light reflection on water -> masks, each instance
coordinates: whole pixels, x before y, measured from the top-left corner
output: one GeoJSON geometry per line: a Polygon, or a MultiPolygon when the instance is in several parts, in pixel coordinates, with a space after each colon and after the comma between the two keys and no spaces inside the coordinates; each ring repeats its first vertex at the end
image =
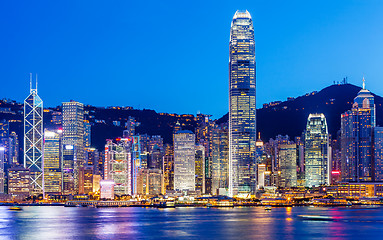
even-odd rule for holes
{"type": "Polygon", "coordinates": [[[0,207],[0,239],[158,239],[162,238],[173,239],[273,239],[351,239],[372,238],[379,239],[383,234],[383,208],[369,209],[339,208],[310,208],[306,207],[274,208],[270,211],[265,211],[262,207],[245,208],[226,208],[222,209],[204,208],[157,209],[145,208],[75,208],[53,207],[24,207],[24,211],[16,212],[8,211],[8,207],[0,207]],[[323,215],[334,217],[335,221],[302,221],[297,216],[302,214],[323,215]]]}

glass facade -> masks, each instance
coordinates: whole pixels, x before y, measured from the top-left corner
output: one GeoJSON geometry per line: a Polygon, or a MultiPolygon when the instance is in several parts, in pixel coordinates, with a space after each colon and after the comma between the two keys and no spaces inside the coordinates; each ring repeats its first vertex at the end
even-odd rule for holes
{"type": "Polygon", "coordinates": [[[229,149],[229,195],[232,196],[240,194],[250,194],[255,192],[256,186],[256,167],[255,154],[256,132],[256,78],[255,69],[256,65],[255,58],[255,49],[254,30],[251,16],[248,11],[237,11],[234,16],[231,24],[230,45],[229,74],[229,149]]]}
{"type": "Polygon", "coordinates": [[[45,130],[44,137],[44,185],[46,194],[61,194],[62,188],[62,175],[61,171],[62,157],[61,134],[58,132],[45,130]]]}
{"type": "Polygon", "coordinates": [[[205,147],[201,145],[197,145],[195,148],[195,189],[201,191],[201,193],[205,193],[205,147]]]}
{"type": "Polygon", "coordinates": [[[128,142],[124,140],[114,143],[109,140],[105,147],[105,180],[113,180],[115,184],[114,189],[114,193],[117,195],[133,195],[132,182],[132,162],[130,148],[128,142]]]}
{"type": "Polygon", "coordinates": [[[228,129],[213,129],[212,146],[212,192],[214,196],[219,188],[223,188],[228,189],[229,177],[229,170],[228,172],[229,166],[229,136],[228,129]]]}
{"type": "Polygon", "coordinates": [[[174,190],[186,190],[195,191],[195,135],[190,131],[185,130],[181,130],[174,134],[174,141],[173,139],[174,145],[174,190]]]}
{"type": "Polygon", "coordinates": [[[375,126],[375,107],[373,95],[366,89],[362,89],[355,98],[352,109],[347,111],[341,115],[341,171],[342,181],[351,182],[356,182],[373,181],[373,172],[372,133],[375,126]]]}
{"type": "Polygon", "coordinates": [[[296,144],[282,144],[284,145],[280,145],[279,153],[279,166],[281,174],[281,177],[279,186],[285,188],[289,188],[298,186],[297,185],[297,163],[296,165],[297,159],[297,149],[296,144]]]}
{"type": "Polygon", "coordinates": [[[37,89],[30,88],[30,95],[25,99],[24,104],[24,167],[30,170],[30,181],[32,190],[30,194],[35,195],[44,194],[43,175],[43,102],[37,94],[37,89]]]}
{"type": "Polygon", "coordinates": [[[374,144],[374,170],[375,168],[374,175],[374,180],[377,181],[383,181],[383,127],[375,127],[374,130],[373,134],[374,144]]]}
{"type": "Polygon", "coordinates": [[[329,185],[330,181],[330,169],[328,149],[329,149],[329,140],[327,124],[324,114],[310,114],[308,118],[307,123],[305,137],[305,176],[306,186],[309,187],[324,185],[329,185]]]}
{"type": "Polygon", "coordinates": [[[74,191],[78,194],[79,188],[79,171],[80,167],[83,167],[86,162],[85,156],[84,139],[84,104],[74,101],[66,102],[62,103],[63,119],[63,145],[70,145],[74,146],[74,158],[76,162],[73,166],[74,191]]]}

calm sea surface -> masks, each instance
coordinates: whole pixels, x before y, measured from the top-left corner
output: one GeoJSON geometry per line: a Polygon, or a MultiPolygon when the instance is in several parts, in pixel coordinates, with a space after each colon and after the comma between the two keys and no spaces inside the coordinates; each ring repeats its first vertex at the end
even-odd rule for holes
{"type": "Polygon", "coordinates": [[[316,208],[308,207],[274,208],[269,212],[260,207],[248,208],[227,208],[223,209],[193,208],[160,209],[142,208],[76,208],[54,207],[24,207],[23,211],[17,212],[9,211],[7,207],[0,207],[0,239],[312,239],[383,239],[383,208],[316,208]],[[301,214],[307,214],[333,216],[337,221],[302,221],[297,217],[301,214]]]}

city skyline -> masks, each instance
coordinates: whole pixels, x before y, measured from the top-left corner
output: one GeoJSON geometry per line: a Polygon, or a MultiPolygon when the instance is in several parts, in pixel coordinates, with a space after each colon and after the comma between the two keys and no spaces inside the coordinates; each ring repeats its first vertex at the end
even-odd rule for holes
{"type": "Polygon", "coordinates": [[[79,4],[71,8],[51,3],[44,6],[40,4],[19,6],[5,4],[2,17],[7,24],[1,27],[9,37],[0,41],[5,51],[0,60],[0,73],[6,81],[0,95],[19,101],[23,100],[29,72],[39,73],[39,92],[47,106],[53,107],[71,99],[81,102],[98,106],[121,105],[153,109],[159,112],[194,113],[211,113],[216,119],[225,114],[228,106],[227,89],[228,74],[227,67],[228,52],[227,47],[229,37],[226,30],[230,25],[232,12],[238,9],[247,9],[252,13],[256,27],[258,61],[262,63],[257,72],[259,93],[257,97],[258,108],[264,103],[276,100],[283,100],[290,96],[298,96],[340,80],[347,75],[350,82],[357,84],[364,73],[370,89],[374,89],[376,93],[382,95],[383,90],[379,85],[380,68],[376,65],[380,62],[378,44],[383,35],[377,25],[383,4],[375,1],[360,3],[353,1],[333,3],[324,2],[320,4],[296,2],[287,4],[280,1],[282,11],[267,3],[245,1],[232,4],[226,2],[221,5],[207,3],[202,9],[196,5],[189,6],[194,14],[188,13],[186,6],[154,6],[143,8],[138,2],[128,6],[120,2],[106,9],[116,14],[112,17],[102,10],[102,4],[79,4]],[[142,31],[137,21],[141,15],[137,9],[145,9],[148,13],[142,21],[150,29],[149,33],[142,31]],[[151,72],[143,72],[146,51],[151,51],[151,72]],[[172,62],[174,74],[170,74],[164,63],[176,57],[181,61],[172,62]],[[186,25],[182,26],[162,13],[170,14],[177,19],[183,17],[186,25]],[[145,97],[136,95],[135,90],[145,86],[145,97]],[[137,45],[137,49],[144,49],[144,54],[139,54],[135,48],[128,47],[131,42],[137,45]],[[168,41],[160,37],[163,29],[169,38],[176,41],[168,41]],[[217,60],[197,61],[197,59],[208,59],[207,54],[214,55],[217,60]],[[8,91],[15,84],[20,86],[20,91],[8,91]],[[177,103],[171,100],[184,96],[188,96],[177,103]],[[185,56],[174,55],[181,50],[185,50],[185,56]],[[48,7],[55,7],[51,14],[46,11],[48,7]],[[186,49],[202,49],[192,53],[186,49]],[[202,33],[206,41],[198,35],[198,30],[202,33]],[[63,23],[60,16],[69,21],[63,23]],[[196,98],[197,93],[205,98],[196,98]],[[202,104],[207,100],[213,104],[202,104]],[[76,83],[78,88],[70,87],[76,83]],[[87,93],[83,93],[83,89],[88,89],[87,93]],[[99,18],[95,13],[102,13],[99,18]],[[104,46],[101,50],[96,46],[104,46]],[[14,16],[21,16],[16,20],[14,16]]]}

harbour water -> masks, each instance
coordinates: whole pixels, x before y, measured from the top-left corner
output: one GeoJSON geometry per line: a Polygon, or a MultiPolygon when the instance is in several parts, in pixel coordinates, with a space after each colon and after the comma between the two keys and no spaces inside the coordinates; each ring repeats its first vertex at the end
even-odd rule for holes
{"type": "Polygon", "coordinates": [[[81,207],[73,208],[41,206],[32,206],[24,207],[22,211],[10,211],[4,205],[0,209],[0,239],[383,239],[383,207],[337,207],[331,208],[309,207],[298,207],[274,208],[270,211],[265,211],[264,207],[236,208],[175,208],[171,209],[141,208],[89,208],[81,207]],[[335,221],[313,221],[300,219],[297,215],[319,215],[332,217],[335,221]]]}

